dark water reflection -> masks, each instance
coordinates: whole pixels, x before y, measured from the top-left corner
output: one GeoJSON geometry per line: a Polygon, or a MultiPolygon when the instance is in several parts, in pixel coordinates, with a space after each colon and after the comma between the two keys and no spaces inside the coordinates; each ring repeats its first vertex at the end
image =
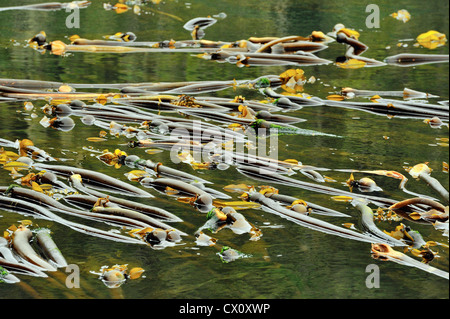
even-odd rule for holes
{"type": "MultiPolygon", "coordinates": [[[[311,231],[260,210],[243,211],[249,221],[262,229],[264,235],[258,242],[250,241],[248,234],[235,235],[228,229],[213,235],[220,245],[228,245],[252,257],[222,264],[216,247],[196,247],[192,234],[205,222],[205,216],[171,198],[160,196],[149,201],[180,216],[185,222],[177,227],[191,235],[181,246],[158,251],[142,247],[131,247],[86,236],[48,221],[38,221],[39,226],[51,227],[55,239],[68,261],[81,267],[81,290],[64,288],[65,273],[51,274],[49,279],[24,277],[21,285],[0,285],[0,298],[36,298],[24,285],[29,285],[43,298],[354,298],[448,298],[448,281],[413,268],[373,260],[370,256],[370,245],[311,231]],[[92,271],[97,272],[103,265],[125,264],[146,269],[144,277],[127,283],[118,289],[107,289],[92,271]],[[365,266],[374,263],[380,266],[380,289],[367,289],[365,266]]],[[[140,40],[151,41],[188,39],[190,35],[182,28],[183,22],[162,14],[135,15],[131,12],[119,15],[102,9],[102,1],[93,1],[92,7],[81,10],[81,29],[69,30],[64,26],[66,12],[0,12],[0,78],[18,78],[79,83],[142,82],[251,79],[268,74],[279,74],[288,68],[282,67],[238,68],[234,65],[205,61],[185,53],[105,54],[76,53],[63,58],[46,54],[42,55],[23,46],[25,41],[44,29],[49,39],[67,41],[65,37],[76,33],[83,37],[95,39],[118,32],[133,31],[140,40]]],[[[363,55],[379,60],[402,52],[448,54],[448,44],[433,51],[413,47],[414,41],[404,41],[409,47],[396,47],[399,39],[411,39],[428,30],[436,30],[448,34],[448,2],[430,1],[425,4],[418,1],[379,1],[381,12],[381,29],[369,30],[365,25],[365,5],[358,1],[219,1],[193,0],[188,8],[184,2],[167,0],[156,9],[181,17],[185,21],[198,16],[205,16],[225,12],[227,17],[206,30],[206,39],[232,41],[256,36],[308,35],[315,30],[329,31],[340,22],[361,32],[361,40],[371,48],[363,55]],[[413,18],[405,24],[388,16],[400,9],[407,9],[413,18]]],[[[279,159],[295,158],[306,164],[336,169],[378,169],[395,170],[405,174],[403,166],[429,161],[435,178],[448,187],[448,174],[441,172],[442,161],[448,161],[448,147],[436,146],[437,138],[448,137],[448,129],[432,129],[420,120],[393,118],[353,110],[313,107],[285,114],[306,119],[299,127],[342,136],[343,138],[300,136],[279,136],[279,159]]],[[[61,132],[40,126],[42,102],[35,102],[37,119],[17,112],[23,109],[21,103],[0,103],[0,137],[12,140],[30,138],[40,147],[55,156],[73,159],[69,164],[95,170],[123,179],[126,168],[116,170],[101,163],[81,146],[112,150],[128,141],[124,138],[111,138],[102,144],[88,143],[85,138],[98,136],[99,128],[83,125],[78,118],[73,118],[77,126],[69,132],[61,132]]],[[[313,75],[319,80],[304,87],[307,93],[323,98],[345,87],[374,90],[402,90],[406,87],[439,95],[443,101],[448,99],[448,63],[406,68],[391,66],[350,70],[337,68],[333,65],[304,67],[307,78],[313,75]]],[[[280,185],[280,193],[302,198],[349,214],[352,218],[344,219],[326,217],[322,218],[337,225],[347,222],[358,224],[359,213],[348,204],[333,201],[327,196],[280,185]]],[[[212,181],[216,190],[232,183],[256,183],[231,168],[225,172],[214,171],[196,172],[186,165],[177,167],[212,181]]],[[[398,181],[375,176],[375,180],[384,190],[383,196],[399,199],[410,197],[398,189],[398,181]]],[[[17,214],[0,211],[0,231],[25,218],[17,214]]],[[[448,240],[429,227],[412,224],[427,240],[443,242],[448,240]]],[[[170,163],[168,152],[149,155],[138,148],[128,152],[157,162],[170,163]]],[[[332,60],[344,53],[344,47],[333,42],[329,48],[317,55],[332,60]]],[[[448,270],[448,249],[438,247],[440,258],[432,262],[435,267],[448,270]]],[[[433,192],[420,182],[411,179],[407,185],[411,191],[434,196],[433,192]]],[[[218,92],[218,96],[234,97],[239,94],[258,99],[262,98],[258,93],[244,90],[218,92]]],[[[335,172],[329,174],[340,182],[348,179],[348,174],[335,172]]],[[[11,182],[8,173],[2,169],[0,176],[2,186],[11,182]]],[[[393,230],[396,225],[385,222],[378,224],[381,229],[393,230]]],[[[10,6],[10,1],[0,0],[0,6],[10,6]]],[[[306,180],[300,173],[296,178],[306,180]]]]}

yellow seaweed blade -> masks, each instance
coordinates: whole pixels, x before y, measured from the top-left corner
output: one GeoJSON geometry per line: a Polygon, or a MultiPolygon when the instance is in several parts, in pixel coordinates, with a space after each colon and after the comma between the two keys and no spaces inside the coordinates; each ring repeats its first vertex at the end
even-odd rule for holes
{"type": "Polygon", "coordinates": [[[20,220],[19,223],[20,221],[21,225],[26,226],[32,225],[34,223],[30,220],[20,220]]]}
{"type": "Polygon", "coordinates": [[[142,238],[146,233],[153,231],[153,228],[149,227],[145,227],[147,228],[138,229],[134,229],[129,231],[128,233],[131,235],[137,235],[137,236],[142,238]]]}
{"type": "Polygon", "coordinates": [[[298,199],[294,201],[289,207],[290,208],[295,205],[299,204],[304,206],[307,207],[308,205],[305,201],[301,199],[298,199]]]}
{"type": "Polygon", "coordinates": [[[69,37],[69,40],[72,44],[75,40],[80,39],[80,36],[78,35],[73,35],[69,37]]]}
{"type": "Polygon", "coordinates": [[[156,10],[152,8],[149,8],[149,11],[152,11],[159,14],[165,15],[172,18],[182,22],[183,20],[183,19],[175,15],[167,13],[162,11],[156,10]]]}
{"type": "Polygon", "coordinates": [[[53,187],[53,185],[49,184],[41,184],[39,185],[42,190],[47,191],[52,189],[53,187]]]}
{"type": "Polygon", "coordinates": [[[228,128],[234,131],[239,130],[237,129],[241,129],[244,127],[240,124],[236,123],[231,123],[233,124],[228,125],[228,128]]]}
{"type": "Polygon", "coordinates": [[[246,192],[252,187],[245,184],[231,184],[229,185],[224,187],[223,189],[228,192],[236,192],[241,193],[246,192]]]}
{"type": "Polygon", "coordinates": [[[6,169],[10,170],[11,169],[28,169],[29,167],[29,165],[25,163],[21,162],[13,161],[11,162],[7,162],[9,163],[4,164],[3,168],[6,169]]]}
{"type": "Polygon", "coordinates": [[[353,199],[352,197],[348,196],[332,196],[331,199],[335,201],[348,202],[352,201],[353,199]]]}
{"type": "Polygon", "coordinates": [[[40,185],[35,182],[32,182],[31,185],[32,190],[43,193],[44,192],[40,185]]]}
{"type": "Polygon", "coordinates": [[[131,8],[127,6],[127,5],[119,3],[115,4],[117,5],[114,5],[115,10],[117,14],[120,14],[126,12],[131,8]]]}
{"type": "Polygon", "coordinates": [[[149,173],[143,170],[133,170],[126,174],[125,174],[129,180],[134,181],[138,181],[143,178],[145,177],[149,177],[150,175],[149,173]]]}
{"type": "Polygon", "coordinates": [[[278,194],[279,192],[279,190],[273,187],[269,186],[260,186],[261,190],[258,192],[264,195],[269,193],[270,194],[278,194]]]}
{"type": "Polygon", "coordinates": [[[343,101],[345,99],[342,95],[338,95],[334,94],[332,95],[328,95],[327,98],[328,100],[339,101],[343,101]]]}
{"type": "Polygon", "coordinates": [[[437,31],[433,30],[430,30],[430,31],[420,34],[416,39],[419,45],[429,49],[434,49],[438,47],[443,46],[447,42],[446,35],[437,31]]]}
{"type": "Polygon", "coordinates": [[[355,59],[350,59],[347,61],[342,63],[338,62],[336,64],[339,68],[348,69],[357,69],[362,68],[366,66],[366,63],[363,61],[355,59]]]}
{"type": "Polygon", "coordinates": [[[105,105],[108,101],[107,97],[104,95],[102,94],[98,96],[95,100],[96,102],[100,104],[105,105]]]}
{"type": "Polygon", "coordinates": [[[413,219],[413,220],[417,220],[421,219],[421,214],[417,212],[414,212],[410,214],[409,213],[409,217],[413,219]]]}
{"type": "Polygon", "coordinates": [[[52,54],[57,55],[63,55],[66,51],[66,44],[61,41],[57,40],[58,41],[53,41],[50,43],[51,47],[51,50],[52,54]]]}
{"type": "Polygon", "coordinates": [[[323,175],[324,180],[327,182],[336,182],[338,181],[328,176],[323,175]]]}
{"type": "Polygon", "coordinates": [[[296,83],[300,80],[304,81],[306,78],[302,69],[288,69],[288,70],[279,75],[280,80],[284,83],[282,84],[287,84],[290,82],[293,84],[289,85],[287,86],[289,87],[294,87],[295,83],[296,83]]]}
{"type": "Polygon", "coordinates": [[[6,151],[2,148],[0,151],[0,156],[4,156],[3,157],[5,160],[10,159],[8,160],[13,160],[13,161],[19,158],[20,156],[20,155],[14,152],[10,151],[6,151]]]}
{"type": "Polygon", "coordinates": [[[144,269],[139,267],[134,267],[136,268],[132,268],[129,273],[129,278],[133,280],[133,279],[137,279],[137,278],[141,277],[141,276],[145,270],[144,269]]]}
{"type": "Polygon", "coordinates": [[[159,149],[148,149],[144,151],[146,152],[146,153],[151,155],[163,152],[163,150],[159,149]]]}
{"type": "Polygon", "coordinates": [[[8,240],[10,240],[10,233],[8,231],[4,231],[3,234],[3,238],[4,238],[8,240]]]}
{"type": "Polygon", "coordinates": [[[299,165],[301,163],[297,160],[293,159],[287,159],[283,161],[283,162],[295,165],[299,165]]]}
{"type": "Polygon", "coordinates": [[[166,186],[165,193],[168,195],[175,195],[179,193],[179,191],[175,189],[168,186],[166,186]]]}
{"type": "Polygon", "coordinates": [[[100,137],[90,137],[86,138],[87,141],[92,142],[99,142],[106,141],[107,139],[100,137]]]}
{"type": "Polygon", "coordinates": [[[262,206],[260,204],[252,202],[240,201],[229,201],[213,200],[213,205],[217,207],[231,207],[235,209],[236,210],[255,209],[259,208],[262,206]]]}
{"type": "Polygon", "coordinates": [[[343,28],[339,30],[339,32],[343,32],[345,34],[349,37],[355,38],[357,40],[359,39],[360,33],[355,30],[344,28],[343,28]]]}
{"type": "Polygon", "coordinates": [[[341,224],[345,227],[351,229],[355,229],[355,227],[353,223],[343,223],[345,224],[341,224]]]}
{"type": "Polygon", "coordinates": [[[61,104],[68,104],[73,100],[69,99],[51,99],[48,103],[51,105],[55,106],[61,104]]]}
{"type": "Polygon", "coordinates": [[[379,95],[375,95],[373,96],[369,99],[373,102],[377,102],[378,99],[382,99],[381,98],[379,95]]]}

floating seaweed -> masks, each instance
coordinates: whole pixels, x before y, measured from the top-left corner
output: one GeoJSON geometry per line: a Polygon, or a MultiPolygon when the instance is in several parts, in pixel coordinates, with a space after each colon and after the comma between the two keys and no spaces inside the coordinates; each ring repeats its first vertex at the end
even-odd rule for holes
{"type": "Polygon", "coordinates": [[[385,58],[384,62],[390,65],[394,65],[402,67],[408,67],[420,65],[439,63],[448,63],[449,59],[449,55],[437,54],[420,54],[406,53],[402,53],[397,55],[391,56],[385,58]]]}
{"type": "Polygon", "coordinates": [[[91,273],[99,275],[99,279],[104,283],[106,287],[113,289],[118,288],[128,280],[134,280],[140,278],[145,271],[145,270],[139,267],[135,267],[129,270],[127,264],[123,265],[117,265],[117,264],[111,267],[105,266],[100,268],[100,273],[98,273],[91,271],[91,273]]]}
{"type": "Polygon", "coordinates": [[[372,258],[383,261],[392,261],[404,265],[418,268],[425,271],[435,275],[439,276],[448,280],[449,276],[448,272],[443,271],[429,265],[420,262],[400,252],[393,250],[389,245],[385,244],[372,244],[372,258]]]}
{"type": "Polygon", "coordinates": [[[359,241],[376,243],[374,242],[380,242],[369,236],[344,228],[326,222],[288,209],[280,205],[271,199],[258,192],[251,192],[247,195],[248,200],[260,203],[264,208],[267,211],[278,215],[302,226],[318,231],[334,235],[359,241]]]}

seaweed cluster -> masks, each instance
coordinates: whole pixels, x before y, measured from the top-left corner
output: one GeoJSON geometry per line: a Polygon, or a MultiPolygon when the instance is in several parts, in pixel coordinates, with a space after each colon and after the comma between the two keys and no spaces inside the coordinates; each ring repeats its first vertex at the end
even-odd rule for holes
{"type": "MultiPolygon", "coordinates": [[[[0,185],[0,208],[56,223],[86,235],[130,245],[144,245],[154,250],[169,249],[187,244],[214,247],[222,262],[227,263],[243,258],[251,258],[251,252],[240,252],[214,238],[222,229],[230,229],[236,236],[245,234],[253,241],[258,241],[265,231],[240,211],[261,210],[278,215],[287,223],[370,245],[373,258],[415,267],[447,279],[448,272],[430,265],[438,254],[434,249],[448,249],[448,190],[434,177],[427,162],[403,168],[408,174],[390,170],[322,167],[292,159],[279,159],[260,152],[266,142],[281,135],[302,135],[310,138],[345,139],[341,134],[303,129],[300,124],[307,120],[286,113],[316,107],[352,109],[390,118],[419,119],[434,129],[448,129],[448,101],[435,95],[406,88],[402,91],[384,91],[344,87],[329,96],[312,96],[304,92],[304,86],[314,82],[313,76],[307,79],[301,66],[331,64],[344,69],[384,66],[388,64],[410,67],[423,64],[448,62],[448,55],[408,54],[388,57],[382,62],[362,56],[370,49],[361,40],[358,32],[338,23],[330,33],[315,31],[308,36],[265,37],[229,42],[205,40],[205,29],[216,23],[217,19],[207,17],[190,20],[183,26],[193,37],[188,40],[163,40],[159,42],[139,42],[133,32],[118,33],[100,40],[91,40],[72,35],[69,45],[58,40],[49,42],[44,31],[28,40],[29,46],[40,52],[51,52],[56,60],[66,54],[169,52],[195,53],[202,59],[235,64],[239,67],[289,66],[281,75],[263,75],[255,79],[143,83],[68,83],[21,79],[0,79],[0,103],[11,103],[36,116],[42,110],[40,126],[66,134],[79,124],[98,128],[100,134],[87,139],[98,146],[107,141],[121,141],[114,150],[89,150],[107,169],[87,169],[40,148],[28,139],[0,138],[0,165],[12,178],[0,185]],[[357,213],[359,225],[351,223],[334,224],[320,218],[327,215],[344,219],[352,217],[336,209],[294,195],[296,189],[323,194],[336,201],[346,202],[357,213]],[[243,179],[220,189],[200,174],[204,171],[227,175],[226,170],[238,172],[243,179]],[[177,213],[180,204],[206,218],[203,224],[187,228],[177,213]],[[346,46],[345,55],[333,62],[315,55],[327,49],[333,40],[346,46]],[[391,199],[383,193],[384,184],[390,179],[398,180],[405,199],[391,199]],[[407,174],[435,192],[435,198],[407,190],[407,174]],[[426,225],[443,236],[444,243],[424,239],[414,228],[415,224],[426,225]],[[122,180],[104,173],[108,169],[127,169],[122,180]],[[151,156],[160,152],[170,153],[171,162],[154,161],[151,156]],[[379,229],[379,220],[395,224],[395,231],[379,229]],[[349,178],[331,187],[338,180],[325,175],[349,174],[349,178]],[[281,194],[275,185],[291,188],[293,194],[281,194]],[[246,90],[253,98],[234,94],[236,89],[246,90]],[[233,92],[229,97],[218,97],[218,91],[233,92]],[[160,207],[174,202],[173,212],[160,207]],[[114,227],[114,231],[104,231],[102,223],[114,227]],[[145,149],[145,157],[133,154],[145,149]],[[440,100],[431,104],[428,99],[440,100]]],[[[23,224],[6,229],[0,248],[0,282],[14,283],[20,281],[14,274],[46,277],[45,273],[68,265],[49,233],[33,224],[23,224]],[[39,255],[29,243],[36,243],[44,253],[39,255]]],[[[115,266],[101,271],[100,277],[111,288],[116,288],[128,278],[137,278],[144,270],[138,267],[129,274],[126,266],[115,266]]],[[[417,38],[419,45],[433,49],[446,43],[441,34],[432,31],[417,38]]],[[[134,7],[135,14],[146,1],[131,1],[123,4],[105,5],[105,9],[123,13],[134,7]]],[[[21,9],[34,10],[56,10],[56,5],[41,4],[21,9]]],[[[409,20],[408,14],[402,11],[392,16],[404,22],[409,20]]],[[[88,2],[84,1],[75,4],[87,8],[88,2]]],[[[443,162],[443,170],[448,172],[448,164],[443,162]]],[[[441,143],[448,147],[448,138],[441,143]]]]}

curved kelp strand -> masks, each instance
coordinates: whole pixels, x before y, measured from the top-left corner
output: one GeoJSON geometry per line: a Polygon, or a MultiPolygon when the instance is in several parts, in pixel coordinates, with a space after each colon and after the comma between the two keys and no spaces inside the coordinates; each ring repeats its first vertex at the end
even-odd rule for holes
{"type": "Polygon", "coordinates": [[[21,280],[14,275],[9,273],[9,271],[1,266],[0,267],[0,284],[3,283],[7,283],[11,284],[19,282],[21,280]]]}
{"type": "Polygon", "coordinates": [[[47,277],[47,275],[36,266],[34,266],[30,263],[26,264],[17,260],[18,257],[14,256],[11,249],[9,247],[9,241],[2,237],[0,239],[0,267],[3,267],[9,271],[17,274],[21,274],[34,276],[39,277],[47,277]]]}
{"type": "Polygon", "coordinates": [[[9,271],[16,274],[22,275],[26,275],[38,277],[48,277],[41,269],[35,266],[25,264],[16,260],[7,259],[0,257],[0,266],[3,267],[9,271]]]}
{"type": "Polygon", "coordinates": [[[163,178],[153,179],[147,177],[140,180],[140,184],[146,187],[152,187],[157,190],[161,192],[166,192],[167,188],[174,192],[178,196],[193,196],[210,195],[207,192],[193,185],[184,182],[179,180],[168,178],[163,178]]]}
{"type": "Polygon", "coordinates": [[[316,184],[293,179],[270,171],[265,169],[259,168],[239,166],[237,169],[240,173],[258,180],[266,182],[270,182],[287,186],[297,187],[303,189],[315,192],[337,196],[345,196],[353,198],[363,198],[381,207],[389,207],[397,202],[391,199],[348,192],[334,188],[328,187],[324,185],[316,184]]]}
{"type": "Polygon", "coordinates": [[[449,273],[434,267],[428,264],[423,263],[408,256],[403,253],[393,250],[389,245],[385,244],[372,244],[372,258],[384,261],[392,261],[399,264],[407,266],[414,267],[435,275],[443,278],[449,280],[449,273]]]}
{"type": "Polygon", "coordinates": [[[70,221],[64,219],[43,207],[24,200],[2,196],[0,196],[0,205],[3,209],[19,213],[29,214],[33,214],[40,218],[48,219],[68,227],[78,232],[84,233],[89,235],[119,242],[138,244],[145,244],[144,242],[112,232],[102,230],[70,221]]]}
{"type": "Polygon", "coordinates": [[[42,170],[47,170],[52,172],[59,176],[68,177],[74,174],[79,174],[83,180],[84,183],[92,187],[98,188],[125,195],[141,197],[152,197],[154,196],[139,188],[102,173],[97,172],[90,170],[67,166],[59,165],[51,165],[39,163],[34,163],[34,168],[42,170]]]}
{"type": "Polygon", "coordinates": [[[73,187],[82,192],[99,198],[105,198],[107,197],[109,201],[125,208],[132,209],[151,216],[168,221],[173,221],[178,222],[182,221],[179,217],[163,209],[152,206],[146,205],[140,203],[125,199],[120,198],[102,193],[88,188],[83,185],[80,179],[72,175],[69,178],[71,182],[73,187]]]}
{"type": "Polygon", "coordinates": [[[317,231],[359,241],[373,243],[380,242],[375,239],[366,235],[345,228],[339,227],[324,221],[302,214],[297,213],[282,206],[273,200],[264,196],[262,193],[254,192],[249,194],[249,200],[261,204],[266,211],[280,215],[280,216],[300,225],[317,231]]]}
{"type": "Polygon", "coordinates": [[[179,179],[191,182],[198,181],[209,184],[212,183],[208,181],[188,173],[166,166],[161,163],[156,163],[150,160],[146,160],[142,159],[135,155],[130,156],[125,157],[124,162],[127,166],[131,168],[135,168],[147,171],[147,172],[156,173],[163,176],[173,178],[179,179]]]}
{"type": "MultiPolygon", "coordinates": [[[[8,192],[9,196],[20,199],[26,200],[30,200],[39,205],[44,205],[51,210],[55,210],[62,213],[82,218],[93,220],[110,224],[117,226],[122,226],[134,228],[139,227],[147,227],[145,223],[125,217],[104,215],[76,209],[63,205],[58,201],[49,196],[37,191],[26,189],[27,188],[13,187],[8,192]]],[[[0,191],[4,191],[5,187],[0,187],[0,191]]]]}
{"type": "MultiPolygon", "coordinates": [[[[308,205],[307,206],[311,208],[311,213],[312,213],[329,216],[340,217],[351,217],[348,215],[332,209],[327,208],[317,204],[306,201],[304,202],[308,205]]],[[[264,193],[264,196],[271,198],[271,199],[281,203],[284,205],[291,205],[300,199],[293,197],[285,195],[270,193],[264,193]]]]}
{"type": "MultiPolygon", "coordinates": [[[[123,208],[117,207],[102,207],[98,206],[91,209],[95,213],[109,215],[121,216],[125,217],[145,223],[149,227],[156,228],[160,228],[166,230],[174,230],[174,228],[164,223],[144,214],[138,212],[123,208]]],[[[178,230],[175,230],[181,235],[186,236],[187,234],[178,230]]]]}
{"type": "Polygon", "coordinates": [[[380,101],[379,103],[367,102],[357,102],[337,101],[327,100],[325,105],[332,107],[339,107],[352,109],[356,109],[379,115],[383,115],[394,116],[404,118],[429,118],[435,116],[445,119],[448,119],[448,110],[441,110],[433,108],[427,108],[427,103],[419,106],[395,102],[384,102],[380,101]]]}
{"type": "Polygon", "coordinates": [[[30,229],[21,226],[13,233],[12,240],[12,246],[15,252],[16,252],[23,258],[29,262],[47,271],[56,271],[57,269],[52,265],[40,257],[34,250],[30,245],[30,241],[32,237],[32,233],[30,229]]]}
{"type": "Polygon", "coordinates": [[[55,263],[57,267],[67,267],[68,263],[58,247],[54,241],[50,233],[50,229],[42,228],[34,231],[37,244],[44,253],[51,261],[55,263]]]}
{"type": "Polygon", "coordinates": [[[366,205],[364,200],[356,199],[351,202],[353,206],[357,208],[361,213],[361,224],[364,231],[370,236],[372,236],[378,240],[387,243],[392,246],[406,246],[408,245],[388,235],[382,231],[375,225],[374,220],[374,215],[372,209],[366,205]]]}

